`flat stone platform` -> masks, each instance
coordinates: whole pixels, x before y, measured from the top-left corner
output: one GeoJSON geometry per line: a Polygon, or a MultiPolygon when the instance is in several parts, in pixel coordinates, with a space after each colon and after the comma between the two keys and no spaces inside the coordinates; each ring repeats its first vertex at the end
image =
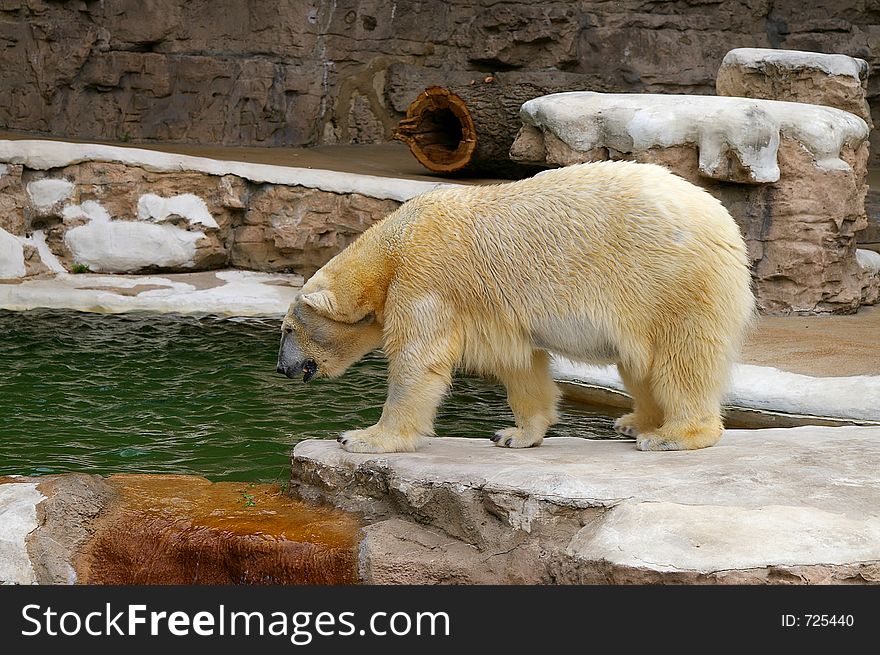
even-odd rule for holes
{"type": "Polygon", "coordinates": [[[435,437],[420,453],[369,455],[346,453],[334,442],[310,440],[298,444],[292,454],[291,492],[303,498],[320,500],[361,513],[368,522],[358,562],[363,583],[880,583],[880,427],[804,428],[727,431],[719,445],[701,451],[642,453],[631,442],[550,438],[539,448],[515,451],[494,447],[489,441],[435,437]]]}

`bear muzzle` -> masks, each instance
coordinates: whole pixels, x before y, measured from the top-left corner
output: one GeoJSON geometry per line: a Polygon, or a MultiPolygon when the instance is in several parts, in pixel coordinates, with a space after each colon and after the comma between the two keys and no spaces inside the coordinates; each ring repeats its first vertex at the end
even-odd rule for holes
{"type": "Polygon", "coordinates": [[[289,333],[285,333],[282,337],[276,367],[276,372],[284,375],[289,378],[294,379],[301,374],[303,382],[307,382],[313,379],[316,375],[318,371],[318,365],[316,361],[310,358],[306,358],[304,354],[296,342],[295,338],[289,333]]]}
{"type": "Polygon", "coordinates": [[[293,366],[283,366],[280,362],[276,367],[276,372],[282,374],[291,379],[296,379],[301,372],[303,382],[308,382],[314,378],[317,373],[318,367],[317,363],[313,359],[308,359],[301,363],[293,366]]]}

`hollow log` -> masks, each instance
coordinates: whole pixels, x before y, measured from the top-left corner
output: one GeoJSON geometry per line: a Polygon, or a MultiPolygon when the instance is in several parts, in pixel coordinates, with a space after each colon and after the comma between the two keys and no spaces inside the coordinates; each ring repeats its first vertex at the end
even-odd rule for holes
{"type": "Polygon", "coordinates": [[[528,100],[550,93],[573,90],[573,85],[495,84],[489,77],[486,82],[478,82],[472,85],[449,88],[434,86],[426,88],[407,108],[406,117],[401,120],[394,132],[394,138],[407,144],[418,161],[430,171],[441,174],[485,174],[497,177],[521,177],[535,173],[536,167],[512,162],[509,157],[509,150],[521,126],[519,111],[522,104],[528,100]]]}

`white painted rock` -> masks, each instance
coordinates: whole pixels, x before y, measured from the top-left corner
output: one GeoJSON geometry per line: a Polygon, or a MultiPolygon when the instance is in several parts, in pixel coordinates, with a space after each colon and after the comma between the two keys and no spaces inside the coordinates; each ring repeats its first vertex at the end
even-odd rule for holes
{"type": "MultiPolygon", "coordinates": [[[[844,144],[857,144],[867,140],[869,129],[864,120],[841,110],[798,103],[714,96],[623,94],[609,94],[589,92],[571,92],[545,96],[528,101],[522,106],[520,115],[523,123],[557,139],[574,151],[585,154],[604,147],[623,154],[682,145],[696,146],[699,150],[699,170],[705,177],[727,181],[757,183],[776,182],[780,177],[777,155],[782,135],[793,139],[811,153],[818,168],[825,170],[852,170],[840,157],[844,144]]],[[[520,147],[515,143],[511,153],[517,160],[545,163],[547,153],[525,149],[520,138],[520,147]]]]}
{"type": "MultiPolygon", "coordinates": [[[[880,422],[880,376],[814,377],[781,370],[772,367],[739,364],[734,367],[724,403],[740,408],[780,412],[794,415],[835,418],[848,420],[880,422]]],[[[624,386],[615,365],[592,365],[573,362],[555,355],[552,362],[553,377],[557,380],[588,384],[625,392],[624,386]]]]}
{"type": "Polygon", "coordinates": [[[19,483],[17,484],[0,484],[0,584],[34,584],[36,580],[35,575],[26,546],[26,538],[37,526],[36,505],[45,498],[37,489],[37,483],[19,483]]]}
{"type": "Polygon", "coordinates": [[[0,228],[0,279],[7,279],[24,277],[26,273],[23,246],[21,239],[0,228]]]}
{"type": "Polygon", "coordinates": [[[870,108],[867,101],[867,85],[869,66],[866,61],[841,54],[828,54],[806,51],[752,48],[739,48],[730,51],[725,55],[716,77],[716,89],[719,96],[736,96],[796,102],[834,107],[855,114],[871,124],[870,108]]]}
{"type": "Polygon", "coordinates": [[[36,209],[44,211],[50,209],[62,201],[70,197],[73,192],[75,187],[72,183],[65,179],[45,178],[28,183],[26,187],[27,193],[36,209]]]}
{"type": "Polygon", "coordinates": [[[865,79],[870,68],[865,60],[841,54],[829,54],[807,51],[755,48],[737,48],[728,52],[722,62],[722,66],[739,66],[759,70],[773,67],[790,71],[815,70],[833,76],[847,76],[858,82],[865,79]]]}
{"type": "Polygon", "coordinates": [[[133,272],[148,268],[194,268],[196,264],[197,243],[206,235],[202,231],[185,229],[172,225],[157,225],[151,222],[111,220],[109,213],[96,201],[89,200],[80,205],[70,205],[64,208],[63,214],[66,219],[86,219],[88,223],[69,229],[64,236],[64,243],[69,249],[73,260],[97,272],[133,272]]]}
{"type": "Polygon", "coordinates": [[[526,102],[521,109],[522,127],[511,149],[511,157],[521,162],[561,166],[587,161],[623,159],[661,165],[691,182],[705,188],[723,203],[741,228],[749,252],[759,310],[766,314],[850,313],[875,299],[870,282],[856,260],[853,235],[867,225],[864,205],[868,126],[861,118],[845,111],[818,105],[736,97],[597,93],[578,92],[549,95],[526,102]]]}

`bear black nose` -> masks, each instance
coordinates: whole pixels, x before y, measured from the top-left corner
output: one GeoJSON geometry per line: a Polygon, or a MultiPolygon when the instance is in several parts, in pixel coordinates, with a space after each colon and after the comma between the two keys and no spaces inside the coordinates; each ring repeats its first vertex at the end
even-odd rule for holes
{"type": "Polygon", "coordinates": [[[276,372],[281,374],[285,374],[285,371],[283,367],[279,362],[276,367],[276,372]]]}

